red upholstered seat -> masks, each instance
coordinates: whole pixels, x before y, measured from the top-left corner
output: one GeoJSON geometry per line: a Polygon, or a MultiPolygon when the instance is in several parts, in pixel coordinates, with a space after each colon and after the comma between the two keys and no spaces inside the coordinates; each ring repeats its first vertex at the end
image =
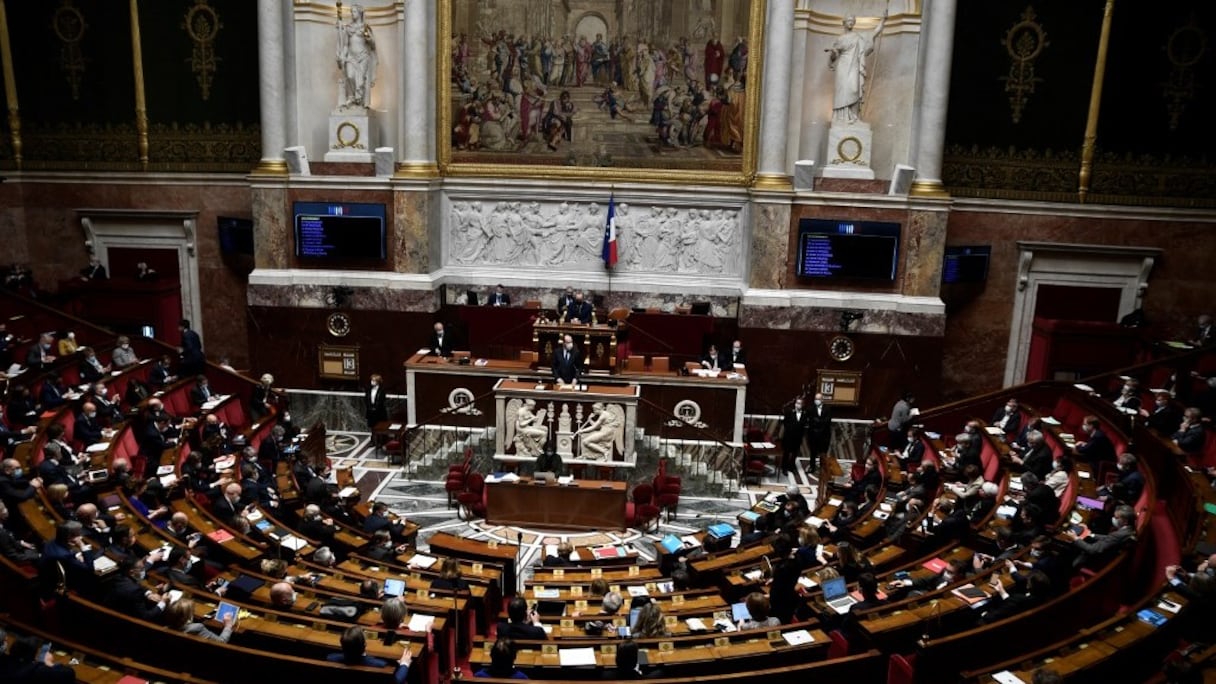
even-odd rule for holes
{"type": "Polygon", "coordinates": [[[631,496],[632,500],[626,504],[626,511],[627,525],[640,527],[644,530],[648,528],[650,523],[657,520],[660,510],[658,506],[654,504],[652,485],[645,483],[636,485],[631,496]]]}
{"type": "Polygon", "coordinates": [[[465,491],[459,494],[457,498],[466,519],[471,519],[485,516],[486,506],[485,507],[484,475],[474,472],[469,474],[467,478],[465,491]]]}

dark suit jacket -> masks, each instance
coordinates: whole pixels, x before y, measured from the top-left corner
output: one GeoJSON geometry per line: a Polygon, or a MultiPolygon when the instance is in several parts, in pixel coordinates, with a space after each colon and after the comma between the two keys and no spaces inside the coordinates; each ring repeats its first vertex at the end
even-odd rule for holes
{"type": "Polygon", "coordinates": [[[500,622],[497,628],[497,634],[500,638],[505,636],[513,639],[544,640],[549,637],[542,628],[528,623],[500,622]]]}
{"type": "Polygon", "coordinates": [[[147,424],[143,429],[138,440],[140,453],[150,459],[155,459],[159,464],[159,460],[165,450],[169,446],[167,441],[162,432],[157,428],[157,424],[153,421],[147,424]]]}
{"type": "Polygon", "coordinates": [[[41,662],[19,662],[14,659],[5,657],[0,659],[0,681],[24,684],[73,684],[77,681],[74,671],[71,667],[57,664],[49,667],[41,662]]]}
{"type": "MultiPolygon", "coordinates": [[[[1020,434],[1022,417],[1020,413],[1015,411],[1009,418],[1004,425],[1003,430],[1007,435],[1016,434],[1020,434]]],[[[1001,420],[1005,418],[1005,411],[1003,406],[997,409],[989,423],[996,426],[1001,420]]]]}
{"type": "Polygon", "coordinates": [[[190,390],[189,397],[192,404],[197,407],[201,406],[209,400],[214,394],[208,386],[207,392],[204,392],[203,388],[197,385],[190,390]]]}
{"type": "Polygon", "coordinates": [[[510,299],[509,295],[505,293],[499,294],[495,292],[489,294],[487,305],[492,306],[510,306],[510,299]]]}
{"type": "Polygon", "coordinates": [[[708,355],[703,356],[700,361],[703,366],[710,369],[726,370],[726,359],[722,356],[712,357],[708,355]]]}
{"type": "Polygon", "coordinates": [[[736,354],[731,348],[726,354],[726,361],[729,369],[733,371],[736,364],[740,364],[746,366],[746,352],[742,350],[736,354]]]}
{"type": "Polygon", "coordinates": [[[1121,476],[1118,482],[1122,485],[1124,492],[1122,499],[1125,503],[1134,504],[1140,496],[1144,486],[1144,480],[1143,476],[1139,470],[1131,470],[1121,476]]]}
{"type": "Polygon", "coordinates": [[[48,381],[43,383],[40,393],[40,402],[44,410],[56,408],[64,404],[66,400],[61,389],[51,382],[48,381]]]}
{"type": "Polygon", "coordinates": [[[1100,428],[1090,436],[1085,445],[1076,447],[1076,453],[1091,462],[1095,462],[1109,460],[1114,460],[1116,456],[1113,444],[1100,428]]]}
{"type": "Polygon", "coordinates": [[[36,490],[29,482],[28,478],[15,479],[0,472],[0,498],[10,510],[10,515],[14,515],[18,503],[31,499],[37,494],[36,490]]]}
{"type": "Polygon", "coordinates": [[[1109,534],[1094,534],[1082,539],[1078,539],[1074,543],[1085,555],[1092,558],[1106,555],[1120,548],[1125,544],[1135,540],[1134,526],[1122,527],[1109,534]]]}
{"type": "Polygon", "coordinates": [[[158,389],[167,384],[168,378],[171,374],[169,369],[161,363],[159,362],[153,364],[149,371],[147,383],[152,387],[158,389]]]}
{"type": "Polygon", "coordinates": [[[988,609],[980,620],[981,624],[989,624],[1010,617],[1034,607],[1043,601],[1029,594],[1023,593],[1010,594],[1008,599],[1002,600],[994,606],[988,609]]]}
{"type": "Polygon", "coordinates": [[[182,363],[195,368],[201,367],[205,363],[205,358],[203,353],[201,339],[196,331],[192,330],[187,330],[181,333],[181,346],[182,350],[180,356],[182,363]]]}
{"type": "Polygon", "coordinates": [[[266,437],[260,444],[258,450],[258,459],[277,464],[283,457],[282,449],[273,437],[266,437]]]}
{"type": "Polygon", "coordinates": [[[931,549],[951,542],[965,539],[970,532],[970,524],[962,508],[956,510],[940,522],[930,528],[931,535],[927,544],[931,549]]]}
{"type": "Polygon", "coordinates": [[[0,555],[16,563],[29,563],[38,559],[39,555],[35,550],[26,548],[20,544],[20,540],[10,531],[6,528],[0,526],[0,555]]]}
{"type": "Polygon", "coordinates": [[[86,361],[82,361],[78,366],[79,375],[82,382],[88,383],[92,383],[102,378],[105,374],[96,367],[86,361]]]}
{"type": "Polygon", "coordinates": [[[1187,454],[1198,454],[1203,451],[1205,439],[1204,429],[1202,425],[1196,424],[1189,427],[1184,431],[1180,430],[1175,432],[1172,437],[1177,443],[1180,450],[1187,454]]]}
{"type": "Polygon", "coordinates": [[[77,412],[75,416],[73,435],[75,439],[88,446],[100,441],[102,436],[102,425],[96,416],[91,419],[87,418],[83,413],[77,412]]]}
{"type": "MultiPolygon", "coordinates": [[[[26,361],[25,366],[32,370],[46,370],[42,360],[44,351],[39,344],[35,344],[30,347],[26,357],[26,361]]],[[[54,349],[47,349],[44,354],[50,355],[54,355],[54,349]]]]}
{"type": "Polygon", "coordinates": [[[810,428],[810,417],[809,410],[804,406],[799,417],[791,405],[783,414],[783,431],[781,440],[783,449],[788,452],[795,452],[799,450],[807,432],[810,428]]]}
{"type": "Polygon", "coordinates": [[[376,388],[376,395],[374,401],[372,398],[372,389],[370,386],[365,392],[365,412],[369,427],[387,419],[386,398],[386,393],[383,385],[376,388]]]}
{"type": "Polygon", "coordinates": [[[1170,435],[1177,431],[1182,419],[1181,412],[1170,404],[1167,404],[1163,407],[1159,408],[1154,405],[1153,410],[1145,420],[1146,425],[1163,435],[1170,435]]]}
{"type": "Polygon", "coordinates": [[[1034,503],[1042,511],[1042,518],[1039,522],[1045,526],[1053,523],[1060,517],[1059,500],[1053,489],[1041,481],[1036,487],[1025,493],[1025,503],[1034,503]]]}
{"type": "Polygon", "coordinates": [[[233,522],[242,509],[230,503],[226,496],[219,496],[216,500],[213,506],[213,512],[218,519],[226,524],[233,522]]]}
{"type": "Polygon", "coordinates": [[[127,575],[119,574],[111,579],[105,602],[109,607],[127,614],[146,620],[157,621],[160,615],[160,609],[146,598],[147,589],[127,575]]]}
{"type": "Polygon", "coordinates": [[[450,356],[452,352],[452,337],[450,331],[445,330],[442,339],[434,332],[431,333],[428,347],[433,354],[437,348],[439,351],[439,356],[446,357],[450,356]]]}
{"type": "Polygon", "coordinates": [[[107,273],[105,267],[100,264],[95,266],[91,265],[87,266],[80,271],[81,275],[92,280],[103,280],[107,279],[107,273]]]}
{"type": "Polygon", "coordinates": [[[591,302],[583,301],[582,303],[574,302],[566,309],[565,321],[570,322],[576,321],[584,323],[590,323],[592,317],[593,309],[591,302]]]}
{"type": "Polygon", "coordinates": [[[908,448],[900,452],[900,458],[906,462],[906,464],[912,467],[917,467],[923,461],[925,446],[922,440],[916,439],[911,442],[908,448]],[[907,456],[903,456],[906,452],[907,456]]]}
{"type": "Polygon", "coordinates": [[[831,406],[825,405],[817,407],[812,403],[808,408],[810,416],[809,431],[809,439],[813,450],[820,452],[826,451],[830,444],[832,424],[832,415],[831,406]]]}
{"type": "Polygon", "coordinates": [[[64,484],[70,487],[74,486],[78,483],[70,475],[66,468],[55,460],[45,457],[38,467],[38,476],[42,479],[44,487],[56,484],[64,484]]]}
{"type": "Polygon", "coordinates": [[[569,358],[567,358],[567,351],[564,346],[554,351],[552,370],[554,378],[566,383],[574,382],[581,376],[582,366],[581,355],[577,346],[569,352],[569,358]]]}
{"type": "Polygon", "coordinates": [[[563,313],[575,302],[575,298],[573,294],[564,294],[559,297],[558,304],[558,311],[563,313]]]}
{"type": "Polygon", "coordinates": [[[1023,458],[1023,467],[1025,471],[1032,472],[1043,481],[1051,471],[1052,467],[1053,456],[1049,447],[1044,443],[1027,452],[1023,458]]]}

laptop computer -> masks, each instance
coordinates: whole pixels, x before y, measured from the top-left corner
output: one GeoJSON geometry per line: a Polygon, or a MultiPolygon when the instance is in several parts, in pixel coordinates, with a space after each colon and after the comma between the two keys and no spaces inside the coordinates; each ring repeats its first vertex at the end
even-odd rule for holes
{"type": "Polygon", "coordinates": [[[565,615],[566,603],[563,601],[539,600],[536,603],[536,611],[539,615],[547,617],[560,617],[565,615]]]}
{"type": "Polygon", "coordinates": [[[839,614],[844,614],[848,612],[853,604],[857,603],[856,599],[849,595],[846,580],[842,577],[837,577],[825,581],[823,584],[823,591],[824,599],[828,606],[839,614]]]}

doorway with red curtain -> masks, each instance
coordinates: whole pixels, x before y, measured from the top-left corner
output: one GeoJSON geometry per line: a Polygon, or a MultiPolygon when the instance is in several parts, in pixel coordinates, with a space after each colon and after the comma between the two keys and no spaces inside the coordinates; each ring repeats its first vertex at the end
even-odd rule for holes
{"type": "Polygon", "coordinates": [[[181,279],[177,249],[111,247],[106,251],[110,278],[113,286],[129,290],[131,296],[141,292],[144,296],[132,298],[141,302],[137,325],[132,325],[130,317],[133,312],[124,312],[122,323],[112,322],[122,332],[140,334],[144,326],[152,327],[153,337],[175,344],[181,340],[177,324],[182,312],[181,279]],[[142,262],[156,272],[156,278],[147,282],[136,281],[137,265],[142,262]]]}
{"type": "Polygon", "coordinates": [[[1027,381],[1058,379],[1073,380],[1123,365],[1124,354],[1122,336],[1112,335],[1117,327],[1122,287],[1099,287],[1043,284],[1037,288],[1026,376],[1027,381]]]}

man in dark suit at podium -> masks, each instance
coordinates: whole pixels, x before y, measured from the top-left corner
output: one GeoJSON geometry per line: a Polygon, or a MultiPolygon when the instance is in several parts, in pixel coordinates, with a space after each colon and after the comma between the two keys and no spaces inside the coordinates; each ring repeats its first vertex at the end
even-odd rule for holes
{"type": "Polygon", "coordinates": [[[434,331],[431,337],[429,347],[431,353],[441,357],[450,357],[452,353],[452,346],[450,336],[446,334],[442,323],[438,322],[434,324],[434,331]]]}
{"type": "Polygon", "coordinates": [[[495,287],[494,291],[489,297],[487,304],[494,307],[505,307],[510,306],[510,297],[505,291],[503,286],[500,284],[495,287]]]}
{"type": "Polygon", "coordinates": [[[593,309],[592,304],[584,300],[584,292],[579,292],[575,294],[573,303],[566,309],[565,320],[567,322],[587,324],[591,322],[593,309]]]}
{"type": "Polygon", "coordinates": [[[723,370],[725,367],[725,360],[719,356],[717,346],[711,344],[705,356],[702,357],[701,362],[702,367],[709,370],[723,370]]]}
{"type": "Polygon", "coordinates": [[[554,354],[552,370],[555,382],[561,382],[565,384],[575,383],[581,375],[581,355],[574,344],[572,336],[567,334],[563,338],[563,345],[554,354]]]}

